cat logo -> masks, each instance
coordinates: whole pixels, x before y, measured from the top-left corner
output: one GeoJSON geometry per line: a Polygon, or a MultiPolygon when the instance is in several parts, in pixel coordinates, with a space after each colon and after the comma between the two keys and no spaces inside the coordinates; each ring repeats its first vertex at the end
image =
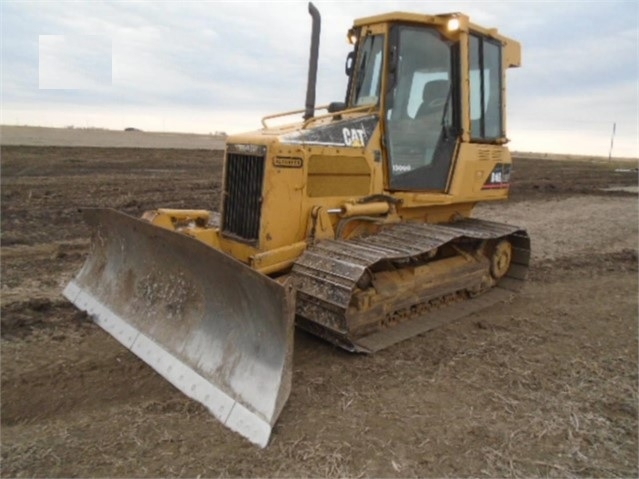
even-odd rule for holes
{"type": "Polygon", "coordinates": [[[346,146],[357,147],[364,147],[366,142],[366,138],[365,129],[343,128],[342,132],[343,134],[344,142],[346,146]]]}
{"type": "Polygon", "coordinates": [[[273,166],[280,168],[301,168],[303,164],[302,158],[290,157],[275,157],[273,160],[273,166]]]}

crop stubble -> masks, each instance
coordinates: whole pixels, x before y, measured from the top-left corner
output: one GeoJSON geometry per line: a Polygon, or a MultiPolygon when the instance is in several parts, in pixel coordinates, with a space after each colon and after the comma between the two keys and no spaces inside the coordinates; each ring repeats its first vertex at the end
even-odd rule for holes
{"type": "Polygon", "coordinates": [[[101,148],[2,147],[1,258],[2,262],[1,423],[2,476],[469,476],[637,476],[637,195],[600,190],[608,186],[637,185],[637,174],[615,172],[616,164],[516,159],[510,202],[479,206],[475,215],[528,227],[533,243],[533,261],[529,285],[515,300],[405,342],[373,356],[350,355],[301,332],[296,333],[293,390],[267,449],[259,450],[216,422],[196,403],[187,399],[65,301],[59,292],[81,265],[88,247],[88,231],[77,213],[78,206],[109,206],[134,215],[155,207],[218,209],[222,155],[220,151],[101,148]]]}

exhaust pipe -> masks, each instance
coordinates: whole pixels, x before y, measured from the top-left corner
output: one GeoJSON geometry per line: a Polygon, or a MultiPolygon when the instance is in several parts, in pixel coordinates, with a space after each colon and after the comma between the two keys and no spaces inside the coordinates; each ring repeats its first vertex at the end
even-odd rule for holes
{"type": "Polygon", "coordinates": [[[317,75],[319,47],[321,24],[321,18],[318,10],[310,1],[307,7],[312,18],[312,27],[309,64],[308,79],[306,95],[306,100],[304,120],[307,120],[314,117],[317,75]]]}

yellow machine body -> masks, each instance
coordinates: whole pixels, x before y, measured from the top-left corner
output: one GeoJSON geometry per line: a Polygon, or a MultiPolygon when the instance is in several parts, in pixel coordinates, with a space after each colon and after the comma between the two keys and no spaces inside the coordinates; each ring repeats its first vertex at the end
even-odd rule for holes
{"type": "MultiPolygon", "coordinates": [[[[269,128],[267,121],[303,113],[301,110],[265,117],[262,130],[227,137],[224,194],[229,188],[228,155],[258,156],[264,152],[264,166],[259,207],[259,233],[257,238],[239,238],[234,234],[225,232],[224,225],[207,228],[208,212],[200,211],[200,226],[194,225],[194,211],[159,210],[147,213],[147,218],[158,225],[186,233],[266,274],[286,271],[312,241],[334,237],[339,223],[350,217],[383,215],[385,222],[415,221],[441,223],[468,216],[477,202],[507,199],[511,158],[506,143],[506,69],[520,65],[520,44],[499,34],[496,30],[483,28],[473,24],[462,14],[430,16],[397,12],[360,19],[353,23],[360,43],[373,34],[384,38],[385,53],[380,72],[388,71],[389,47],[387,40],[394,25],[430,28],[458,47],[456,98],[458,129],[442,189],[397,189],[389,182],[392,163],[385,142],[385,106],[386,96],[382,93],[375,104],[360,106],[347,105],[347,109],[314,117],[302,122],[269,128]],[[499,135],[488,139],[474,137],[471,104],[472,69],[469,51],[471,36],[499,45],[501,56],[499,65],[501,126],[499,135]],[[331,128],[335,130],[332,141],[314,140],[312,132],[331,128]],[[377,118],[370,130],[358,127],[358,119],[377,118]],[[384,198],[379,201],[359,202],[377,195],[384,198]],[[498,175],[497,182],[487,183],[496,171],[498,175]],[[450,30],[450,20],[456,21],[457,28],[450,30]]],[[[361,233],[363,226],[351,221],[349,227],[342,231],[343,239],[361,233]]],[[[380,92],[387,92],[389,76],[381,74],[380,92]]],[[[428,134],[429,125],[423,123],[421,135],[428,134]]],[[[227,213],[223,197],[221,206],[222,218],[227,213]]],[[[415,120],[411,128],[420,128],[415,120]]],[[[328,110],[328,105],[317,110],[328,110]]]]}
{"type": "Polygon", "coordinates": [[[111,210],[88,210],[83,213],[94,234],[86,264],[64,291],[65,297],[187,395],[203,403],[223,424],[264,447],[290,392],[294,324],[351,351],[374,352],[499,301],[520,288],[526,275],[531,248],[526,232],[516,227],[469,218],[476,203],[507,198],[512,164],[506,137],[506,69],[520,65],[520,45],[491,29],[481,28],[459,13],[432,16],[397,12],[356,20],[347,35],[353,46],[345,64],[348,81],[345,101],[315,108],[314,94],[319,40],[319,12],[309,3],[313,24],[306,109],[266,117],[260,130],[227,137],[220,211],[159,209],[146,212],[140,220],[111,210]],[[276,125],[278,121],[303,113],[303,120],[276,125]]]}

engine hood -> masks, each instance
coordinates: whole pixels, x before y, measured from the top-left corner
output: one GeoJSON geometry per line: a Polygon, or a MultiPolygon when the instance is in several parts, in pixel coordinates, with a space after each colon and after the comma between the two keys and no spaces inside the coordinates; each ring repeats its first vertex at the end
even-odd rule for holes
{"type": "Polygon", "coordinates": [[[230,136],[226,139],[228,144],[240,143],[267,144],[275,142],[299,146],[322,146],[362,148],[367,145],[379,121],[379,114],[367,112],[327,115],[305,122],[300,122],[274,127],[266,127],[260,130],[230,136]]]}

